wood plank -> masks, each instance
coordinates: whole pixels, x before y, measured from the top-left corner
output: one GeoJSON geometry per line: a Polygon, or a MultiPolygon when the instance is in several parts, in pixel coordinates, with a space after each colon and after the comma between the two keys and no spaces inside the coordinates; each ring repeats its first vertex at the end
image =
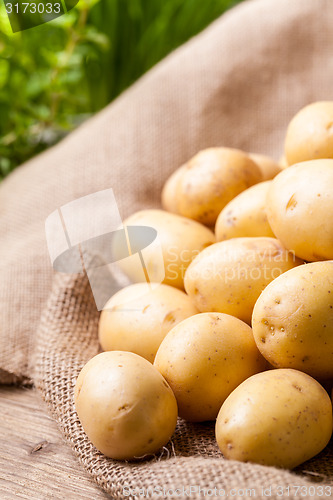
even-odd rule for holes
{"type": "Polygon", "coordinates": [[[94,484],[81,466],[70,448],[63,440],[56,424],[48,414],[44,403],[34,389],[28,389],[0,386],[0,500],[10,500],[20,498],[32,500],[65,499],[84,499],[91,500],[108,499],[111,498],[94,484]]]}

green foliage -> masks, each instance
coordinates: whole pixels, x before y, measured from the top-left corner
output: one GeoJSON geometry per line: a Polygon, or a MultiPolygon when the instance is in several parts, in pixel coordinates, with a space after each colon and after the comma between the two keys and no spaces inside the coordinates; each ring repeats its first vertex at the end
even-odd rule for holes
{"type": "Polygon", "coordinates": [[[49,23],[13,35],[2,3],[0,7],[0,179],[4,177],[19,164],[53,144],[89,116],[103,107],[172,50],[200,31],[228,8],[242,0],[80,0],[77,6],[67,14],[49,23]]]}

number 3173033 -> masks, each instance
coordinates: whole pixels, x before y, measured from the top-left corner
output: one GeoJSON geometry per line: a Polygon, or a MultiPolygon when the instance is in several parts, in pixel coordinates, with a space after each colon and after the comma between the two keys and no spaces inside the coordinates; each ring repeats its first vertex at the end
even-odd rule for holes
{"type": "Polygon", "coordinates": [[[37,3],[24,2],[20,3],[5,3],[7,13],[10,14],[15,13],[19,14],[20,13],[24,13],[22,14],[28,13],[32,14],[37,13],[41,14],[45,13],[50,14],[52,13],[57,14],[61,12],[61,3],[37,3]]]}

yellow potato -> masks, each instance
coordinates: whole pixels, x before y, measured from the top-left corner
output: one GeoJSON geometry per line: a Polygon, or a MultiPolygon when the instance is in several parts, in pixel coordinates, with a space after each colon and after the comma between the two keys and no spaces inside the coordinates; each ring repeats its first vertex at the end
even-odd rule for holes
{"type": "Polygon", "coordinates": [[[266,359],[275,367],[294,368],[301,370],[317,378],[333,378],[333,261],[323,261],[300,266],[285,273],[269,284],[260,296],[254,308],[252,322],[254,337],[258,347],[266,359]]]}
{"type": "Polygon", "coordinates": [[[262,174],[257,164],[252,161],[249,156],[239,150],[227,148],[210,148],[197,153],[188,163],[181,167],[181,173],[174,173],[170,180],[166,183],[162,197],[164,207],[171,208],[179,214],[198,221],[209,226],[214,226],[218,215],[224,206],[239,193],[262,180],[262,174]]]}
{"type": "Polygon", "coordinates": [[[107,456],[119,460],[139,458],[147,454],[152,454],[168,442],[174,431],[177,419],[177,403],[170,387],[161,375],[148,361],[137,355],[129,352],[112,351],[99,354],[90,360],[83,368],[77,380],[75,390],[75,404],[78,415],[85,432],[96,448],[107,456]]]}
{"type": "Polygon", "coordinates": [[[269,157],[265,155],[254,153],[249,153],[249,157],[255,162],[260,169],[262,174],[262,181],[273,179],[281,170],[281,165],[269,157]]]}
{"type": "Polygon", "coordinates": [[[181,178],[186,167],[184,164],[183,166],[174,171],[165,183],[162,191],[161,200],[162,206],[166,211],[174,213],[178,213],[178,202],[177,191],[179,179],[181,178]]]}
{"type": "Polygon", "coordinates": [[[268,223],[266,212],[266,197],[271,181],[267,181],[254,185],[241,193],[228,203],[220,213],[216,222],[215,231],[217,241],[220,241],[232,238],[241,237],[248,237],[263,236],[274,237],[274,234],[268,223]]]}
{"type": "MultiPolygon", "coordinates": [[[[157,232],[157,239],[151,246],[147,246],[142,252],[142,257],[150,281],[160,281],[154,278],[159,277],[165,273],[163,283],[182,289],[185,271],[193,259],[205,248],[215,241],[215,236],[211,230],[195,221],[161,210],[151,209],[140,211],[127,218],[124,222],[124,226],[128,228],[135,226],[148,226],[154,228],[157,232]]],[[[134,282],[143,282],[147,278],[143,272],[139,257],[135,255],[128,259],[120,260],[117,252],[121,247],[115,237],[113,243],[115,260],[119,260],[118,264],[127,276],[134,282]]]]}
{"type": "Polygon", "coordinates": [[[222,403],[234,388],[247,378],[265,368],[265,362],[256,347],[250,327],[238,319],[228,315],[219,313],[203,313],[189,318],[181,322],[170,331],[162,342],[157,353],[154,364],[169,383],[176,397],[180,416],[191,421],[202,421],[215,419],[222,403]]]}
{"type": "Polygon", "coordinates": [[[279,160],[279,162],[281,169],[282,170],[289,167],[290,166],[287,161],[285,155],[282,155],[279,160]]]}
{"type": "Polygon", "coordinates": [[[206,249],[198,255],[186,271],[184,283],[186,291],[198,309],[202,312],[214,311],[227,313],[237,317],[245,322],[250,323],[254,305],[263,289],[275,278],[292,267],[298,266],[302,262],[285,249],[277,239],[265,237],[236,238],[217,243],[206,249]]]}
{"type": "Polygon", "coordinates": [[[153,288],[148,284],[139,283],[126,287],[111,297],[101,314],[99,324],[99,341],[104,351],[116,350],[131,351],[153,362],[159,345],[170,329],[184,319],[198,313],[190,298],[182,291],[164,284],[157,285],[153,288]]]}
{"type": "Polygon", "coordinates": [[[333,160],[314,160],[291,166],[279,174],[272,182],[268,192],[267,201],[267,215],[269,223],[274,233],[280,240],[286,248],[295,252],[297,256],[307,261],[333,259],[333,160]]]}
{"type": "Polygon", "coordinates": [[[226,458],[246,462],[253,462],[266,465],[292,469],[319,453],[329,442],[332,432],[332,406],[328,394],[318,382],[308,375],[299,371],[290,369],[268,371],[254,375],[245,381],[234,390],[223,404],[217,418],[216,427],[216,437],[219,447],[226,458]]]}
{"type": "Polygon", "coordinates": [[[294,117],[291,121],[288,127],[285,142],[285,153],[288,164],[291,165],[300,162],[316,159],[329,158],[333,158],[333,101],[314,102],[313,103],[301,109],[294,117]]]}

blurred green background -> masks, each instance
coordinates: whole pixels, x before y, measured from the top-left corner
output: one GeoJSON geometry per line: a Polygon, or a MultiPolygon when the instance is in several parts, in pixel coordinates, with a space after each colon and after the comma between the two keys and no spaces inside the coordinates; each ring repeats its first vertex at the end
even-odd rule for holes
{"type": "Polygon", "coordinates": [[[67,14],[49,23],[13,35],[3,4],[0,0],[0,180],[21,163],[55,143],[85,119],[105,106],[144,73],[171,51],[199,32],[226,10],[243,0],[80,0],[77,6],[67,14]]]}

